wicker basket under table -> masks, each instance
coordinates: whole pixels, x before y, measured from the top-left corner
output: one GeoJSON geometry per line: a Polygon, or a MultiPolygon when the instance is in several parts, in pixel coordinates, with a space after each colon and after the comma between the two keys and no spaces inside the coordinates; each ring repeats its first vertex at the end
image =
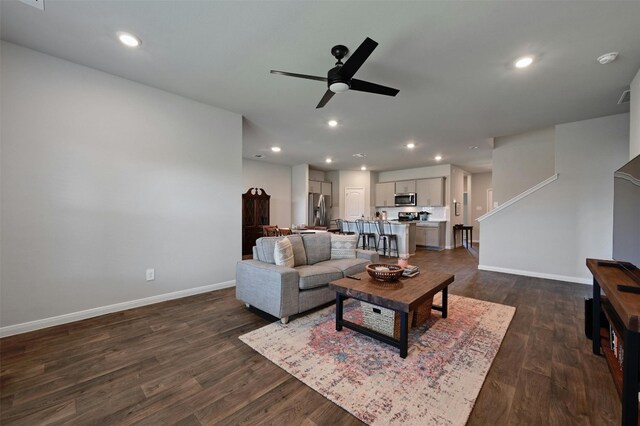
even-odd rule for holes
{"type": "Polygon", "coordinates": [[[423,324],[431,317],[431,313],[433,302],[433,297],[431,297],[417,308],[414,312],[413,319],[413,327],[417,327],[423,324]]]}
{"type": "MultiPolygon", "coordinates": [[[[364,326],[370,329],[393,338],[398,339],[400,338],[400,313],[396,311],[365,302],[361,300],[361,308],[363,316],[363,320],[364,326]]],[[[408,328],[411,329],[414,316],[414,312],[412,310],[408,315],[408,328]]],[[[430,311],[431,304],[429,304],[429,313],[430,311]]]]}

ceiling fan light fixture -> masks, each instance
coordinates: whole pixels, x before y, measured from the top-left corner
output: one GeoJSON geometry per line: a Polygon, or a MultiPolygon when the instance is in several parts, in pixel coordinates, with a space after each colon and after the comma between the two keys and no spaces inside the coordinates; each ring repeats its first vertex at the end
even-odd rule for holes
{"type": "Polygon", "coordinates": [[[349,90],[350,86],[347,83],[338,81],[333,83],[329,85],[329,90],[330,90],[334,93],[341,93],[349,90]]]}

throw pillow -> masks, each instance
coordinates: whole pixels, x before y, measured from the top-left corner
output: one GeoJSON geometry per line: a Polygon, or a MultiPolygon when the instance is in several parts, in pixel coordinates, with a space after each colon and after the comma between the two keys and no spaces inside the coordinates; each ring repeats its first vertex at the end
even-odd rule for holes
{"type": "Polygon", "coordinates": [[[356,234],[352,235],[347,235],[331,234],[331,259],[347,259],[356,258],[356,248],[358,237],[356,234]]]}
{"type": "Polygon", "coordinates": [[[277,241],[274,248],[274,256],[275,264],[281,266],[285,266],[293,269],[295,263],[294,258],[292,245],[290,240],[286,237],[281,240],[277,241]]]}

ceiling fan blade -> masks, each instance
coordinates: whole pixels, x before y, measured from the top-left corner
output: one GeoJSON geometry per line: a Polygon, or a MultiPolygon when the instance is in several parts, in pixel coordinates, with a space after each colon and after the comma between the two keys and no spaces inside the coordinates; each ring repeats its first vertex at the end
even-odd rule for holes
{"type": "Polygon", "coordinates": [[[320,81],[327,82],[327,78],[325,77],[314,76],[302,74],[292,73],[282,71],[272,70],[271,69],[270,73],[275,74],[287,76],[300,78],[314,80],[320,81]]]}
{"type": "Polygon", "coordinates": [[[330,90],[327,90],[322,98],[316,107],[317,108],[315,109],[324,107],[328,101],[332,98],[334,94],[335,93],[330,90]]]}
{"type": "Polygon", "coordinates": [[[298,74],[290,72],[282,71],[271,70],[271,74],[274,74],[285,75],[288,77],[306,78],[308,80],[327,81],[327,77],[318,77],[314,75],[298,74]]]}
{"type": "Polygon", "coordinates": [[[352,78],[350,88],[352,90],[366,92],[390,96],[396,96],[400,90],[380,85],[373,83],[355,79],[352,78]]]}
{"type": "Polygon", "coordinates": [[[348,59],[341,68],[339,72],[340,75],[348,79],[352,78],[353,76],[367,59],[376,47],[377,47],[378,43],[368,37],[367,37],[348,59]]]}

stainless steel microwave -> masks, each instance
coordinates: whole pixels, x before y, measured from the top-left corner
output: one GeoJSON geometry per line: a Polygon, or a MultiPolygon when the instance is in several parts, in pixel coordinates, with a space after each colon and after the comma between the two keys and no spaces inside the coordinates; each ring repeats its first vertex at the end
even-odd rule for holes
{"type": "Polygon", "coordinates": [[[404,193],[402,194],[395,194],[395,206],[417,206],[416,193],[404,193]]]}

